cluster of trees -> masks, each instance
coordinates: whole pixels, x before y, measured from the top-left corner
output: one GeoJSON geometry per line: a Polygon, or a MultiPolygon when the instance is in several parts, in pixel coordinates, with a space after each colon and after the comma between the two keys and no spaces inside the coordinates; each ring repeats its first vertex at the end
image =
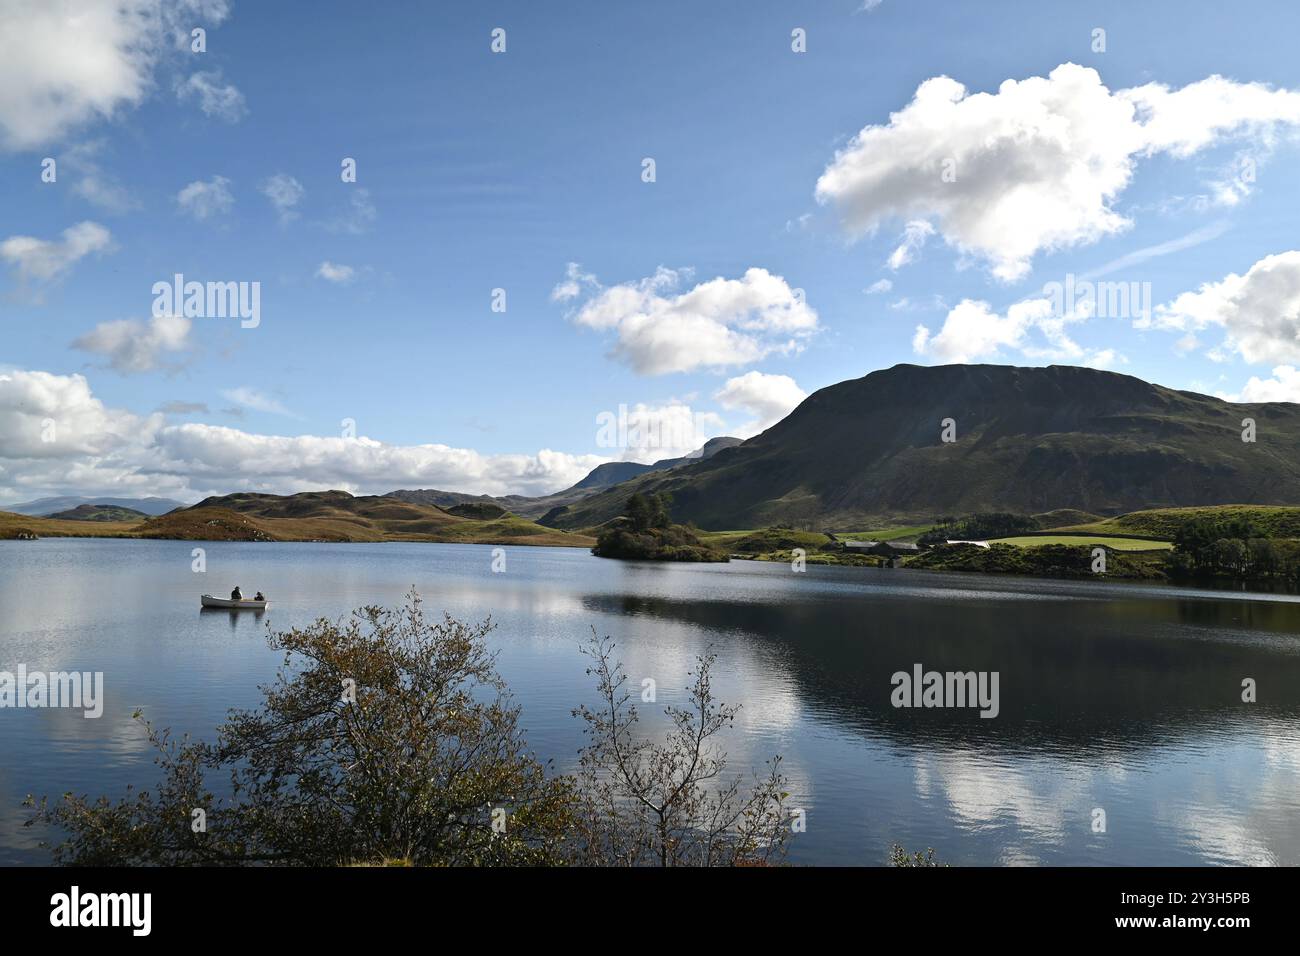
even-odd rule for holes
{"type": "Polygon", "coordinates": [[[1032,517],[1010,513],[991,512],[968,515],[963,517],[945,516],[936,519],[934,527],[919,538],[918,542],[923,545],[931,545],[951,539],[966,540],[981,540],[1019,535],[1039,530],[1038,522],[1032,517]]]}
{"type": "Polygon", "coordinates": [[[321,620],[309,627],[270,635],[271,647],[285,652],[285,665],[255,710],[233,711],[210,744],[150,731],[163,777],[158,786],[114,800],[66,794],[60,801],[32,800],[30,826],[54,826],[64,838],[51,846],[56,863],[76,865],[333,865],[366,864],[455,865],[761,865],[781,860],[793,828],[779,757],[751,781],[730,773],[716,738],[732,725],[737,708],[718,703],[711,687],[712,655],[697,659],[684,705],[665,709],[672,729],[661,743],[639,731],[637,711],[610,642],[594,635],[587,646],[599,704],[575,710],[588,735],[576,775],[559,775],[528,752],[514,705],[484,640],[492,625],[427,619],[414,591],[402,609],[362,608],[346,624],[321,620]],[[211,780],[228,781],[227,793],[214,794],[211,780]]]}
{"type": "Polygon", "coordinates": [[[1174,535],[1174,552],[1170,560],[1170,573],[1176,577],[1203,576],[1224,576],[1236,578],[1276,578],[1293,585],[1300,585],[1300,555],[1293,546],[1269,537],[1246,516],[1230,516],[1225,518],[1199,517],[1184,522],[1174,535]]]}
{"type": "Polygon", "coordinates": [[[671,497],[666,494],[644,494],[637,492],[629,497],[622,516],[613,520],[599,535],[592,553],[600,557],[628,559],[707,562],[727,561],[729,557],[726,552],[704,545],[693,528],[672,523],[670,513],[671,497]]]}
{"type": "Polygon", "coordinates": [[[625,506],[624,515],[628,528],[637,533],[644,533],[653,529],[665,529],[671,526],[670,510],[671,496],[666,493],[657,493],[643,494],[639,492],[631,494],[625,506]]]}

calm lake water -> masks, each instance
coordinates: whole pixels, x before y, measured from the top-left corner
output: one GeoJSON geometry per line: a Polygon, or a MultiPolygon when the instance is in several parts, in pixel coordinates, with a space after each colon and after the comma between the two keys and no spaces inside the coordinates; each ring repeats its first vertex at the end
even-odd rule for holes
{"type": "Polygon", "coordinates": [[[793,839],[791,861],[814,864],[882,864],[893,841],[913,849],[931,846],[953,864],[1300,864],[1300,603],[1295,598],[1089,582],[1080,583],[868,569],[810,567],[802,575],[776,564],[662,565],[607,561],[570,549],[509,547],[506,573],[491,573],[491,547],[419,544],[206,544],[207,572],[191,571],[191,542],[50,539],[0,543],[0,669],[104,671],[107,704],[100,720],[69,710],[0,709],[0,865],[44,863],[36,832],[22,827],[24,794],[122,793],[126,784],[151,785],[158,778],[149,747],[130,715],[138,707],[157,725],[209,738],[229,707],[254,706],[280,659],[265,646],[265,627],[286,628],[367,604],[396,604],[413,585],[431,608],[476,621],[491,613],[500,669],[521,705],[531,747],[562,770],[572,769],[583,735],[571,709],[595,698],[578,646],[592,627],[614,638],[634,688],[647,676],[657,681],[659,705],[679,701],[695,656],[712,647],[719,657],[715,686],[723,700],[743,705],[734,729],[724,738],[733,769],[745,770],[781,753],[795,804],[807,811],[807,831],[793,839]],[[895,709],[890,675],[919,663],[927,669],[999,672],[1000,715],[982,720],[976,710],[895,709]],[[274,603],[264,615],[199,612],[199,593],[228,594],[233,585],[265,590],[274,603]],[[1258,703],[1241,702],[1241,681],[1258,681],[1258,703]],[[1106,833],[1093,833],[1093,808],[1106,812],[1106,833]]]}

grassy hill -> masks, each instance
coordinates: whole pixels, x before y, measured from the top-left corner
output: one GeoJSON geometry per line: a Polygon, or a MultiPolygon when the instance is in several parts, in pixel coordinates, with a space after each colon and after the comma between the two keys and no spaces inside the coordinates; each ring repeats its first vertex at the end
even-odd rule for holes
{"type": "Polygon", "coordinates": [[[1054,529],[1061,532],[1091,532],[1109,534],[1133,534],[1165,539],[1171,539],[1183,523],[1198,518],[1209,518],[1221,520],[1244,517],[1260,530],[1262,537],[1279,538],[1300,538],[1300,507],[1232,504],[1213,506],[1140,510],[1111,518],[1054,529]]]}
{"type": "Polygon", "coordinates": [[[190,508],[139,521],[73,521],[36,518],[0,512],[0,537],[41,536],[109,536],[192,540],[247,541],[326,541],[349,542],[418,541],[591,547],[594,537],[547,528],[506,512],[480,518],[458,515],[434,506],[414,504],[391,498],[372,496],[355,497],[339,490],[286,496],[241,494],[210,498],[190,508]]]}
{"type": "Polygon", "coordinates": [[[137,522],[149,517],[146,513],[130,508],[111,505],[99,505],[83,504],[68,510],[48,515],[48,518],[60,520],[89,521],[137,522]]]}
{"type": "Polygon", "coordinates": [[[1300,502],[1300,404],[1233,404],[1212,397],[1170,389],[1111,372],[1064,366],[1038,368],[980,365],[924,367],[901,365],[819,390],[783,420],[758,436],[696,464],[637,477],[547,515],[542,522],[557,527],[593,527],[619,513],[630,493],[671,493],[675,518],[709,529],[754,528],[786,523],[807,529],[873,527],[933,521],[938,515],[1004,511],[1031,515],[1062,508],[1109,516],[1146,508],[1208,505],[1228,501],[1278,505],[1300,502]],[[1257,421],[1258,441],[1243,443],[1241,421],[1248,417],[1257,421]],[[955,422],[956,441],[943,442],[941,422],[955,422]]]}

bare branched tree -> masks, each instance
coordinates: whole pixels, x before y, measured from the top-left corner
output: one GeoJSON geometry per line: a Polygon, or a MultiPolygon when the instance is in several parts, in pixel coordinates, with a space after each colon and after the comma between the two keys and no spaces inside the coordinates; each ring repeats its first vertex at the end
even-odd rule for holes
{"type": "Polygon", "coordinates": [[[582,706],[573,712],[585,720],[588,744],[581,753],[576,810],[581,862],[611,865],[708,866],[763,865],[783,859],[790,828],[784,804],[787,797],[779,756],[768,762],[766,776],[755,775],[748,789],[740,776],[726,774],[726,755],[716,746],[715,738],[732,724],[738,708],[715,701],[710,675],[717,656],[710,654],[697,658],[686,706],[664,708],[673,726],[662,745],[637,736],[638,714],[631,702],[622,665],[612,660],[614,645],[594,633],[584,650],[593,661],[587,672],[596,678],[601,705],[595,710],[582,706]]]}

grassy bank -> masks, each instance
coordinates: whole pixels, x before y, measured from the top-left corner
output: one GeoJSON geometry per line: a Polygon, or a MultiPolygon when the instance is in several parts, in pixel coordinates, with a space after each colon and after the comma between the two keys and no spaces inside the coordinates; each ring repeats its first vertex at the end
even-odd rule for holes
{"type": "Polygon", "coordinates": [[[1082,546],[1093,547],[1099,546],[1121,551],[1150,551],[1169,550],[1173,548],[1172,542],[1142,538],[1077,534],[1053,534],[1048,535],[1031,535],[992,539],[987,543],[991,544],[1004,544],[1019,547],[1032,548],[1050,545],[1082,546]]]}

